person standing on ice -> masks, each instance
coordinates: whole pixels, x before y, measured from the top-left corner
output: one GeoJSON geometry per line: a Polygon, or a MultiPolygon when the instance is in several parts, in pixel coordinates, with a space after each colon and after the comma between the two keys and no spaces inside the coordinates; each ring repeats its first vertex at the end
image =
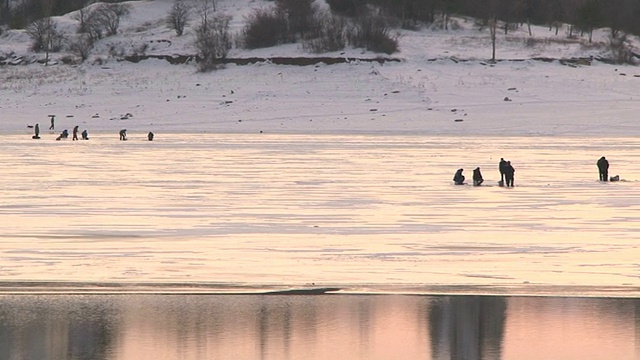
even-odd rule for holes
{"type": "Polygon", "coordinates": [[[73,129],[72,132],[72,141],[78,140],[78,136],[79,126],[76,125],[73,129]]]}
{"type": "Polygon", "coordinates": [[[510,161],[506,161],[506,164],[504,169],[505,185],[505,186],[509,187],[513,187],[514,185],[514,176],[515,170],[511,164],[510,161]]]}
{"type": "Polygon", "coordinates": [[[464,184],[465,176],[462,174],[463,170],[462,168],[457,170],[453,178],[455,185],[462,185],[464,184]]]}
{"type": "Polygon", "coordinates": [[[501,176],[501,180],[500,182],[502,187],[504,185],[505,177],[505,171],[507,162],[502,158],[501,157],[499,164],[499,171],[501,176]]]}
{"type": "Polygon", "coordinates": [[[35,125],[34,132],[34,136],[31,138],[36,139],[40,139],[39,133],[40,133],[39,125],[37,122],[35,125]]]}
{"type": "Polygon", "coordinates": [[[608,175],[609,163],[607,159],[603,156],[597,161],[597,165],[599,172],[599,180],[602,181],[608,181],[608,175]]]}
{"type": "Polygon", "coordinates": [[[473,170],[473,185],[475,186],[479,186],[483,183],[484,179],[483,178],[479,167],[478,167],[473,170]]]}
{"type": "Polygon", "coordinates": [[[50,124],[51,124],[49,128],[49,130],[55,130],[55,115],[50,115],[50,124]]]}
{"type": "Polygon", "coordinates": [[[119,133],[120,137],[120,140],[125,141],[123,140],[127,140],[126,135],[126,129],[122,129],[122,131],[121,129],[119,133]]]}

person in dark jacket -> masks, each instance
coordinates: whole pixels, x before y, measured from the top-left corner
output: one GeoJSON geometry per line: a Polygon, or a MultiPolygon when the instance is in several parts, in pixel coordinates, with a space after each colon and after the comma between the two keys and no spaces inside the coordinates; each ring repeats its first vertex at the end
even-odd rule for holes
{"type": "Polygon", "coordinates": [[[473,185],[475,186],[479,186],[483,183],[484,179],[483,178],[479,167],[478,167],[473,170],[473,185]]]}
{"type": "Polygon", "coordinates": [[[154,137],[154,133],[153,132],[149,132],[148,135],[148,141],[153,141],[154,137]]]}
{"type": "Polygon", "coordinates": [[[88,136],[88,132],[85,128],[81,134],[82,138],[82,140],[89,140],[88,136]]]}
{"type": "Polygon", "coordinates": [[[37,123],[35,124],[34,135],[33,134],[32,139],[40,139],[39,132],[40,134],[39,124],[37,123]]]}
{"type": "Polygon", "coordinates": [[[498,165],[498,170],[500,170],[500,186],[503,186],[504,184],[504,170],[507,165],[507,162],[502,158],[500,158],[500,162],[498,165]]]}
{"type": "Polygon", "coordinates": [[[603,156],[597,161],[597,165],[599,172],[599,180],[602,181],[608,181],[608,175],[609,163],[607,159],[603,156]]]}
{"type": "Polygon", "coordinates": [[[120,130],[119,134],[120,136],[120,140],[127,140],[126,135],[126,129],[121,129],[123,130],[120,130]]]}
{"type": "Polygon", "coordinates": [[[513,187],[514,185],[514,176],[515,170],[511,164],[510,161],[506,161],[506,164],[504,169],[505,183],[506,181],[505,186],[509,187],[513,187]]]}
{"type": "Polygon", "coordinates": [[[61,133],[56,139],[56,140],[67,139],[68,137],[68,130],[66,129],[64,129],[61,133]]]}
{"type": "Polygon", "coordinates": [[[79,126],[76,125],[73,129],[72,132],[72,141],[78,140],[78,136],[79,126]]]}
{"type": "Polygon", "coordinates": [[[462,168],[457,170],[453,178],[455,185],[462,185],[464,184],[465,176],[462,174],[463,170],[462,168]]]}

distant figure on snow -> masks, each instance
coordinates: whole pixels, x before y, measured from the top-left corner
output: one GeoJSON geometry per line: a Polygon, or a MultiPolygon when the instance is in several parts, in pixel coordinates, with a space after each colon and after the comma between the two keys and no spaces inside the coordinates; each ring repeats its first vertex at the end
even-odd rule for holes
{"type": "Polygon", "coordinates": [[[465,176],[462,174],[463,170],[462,168],[457,170],[453,178],[455,185],[462,185],[464,184],[465,176]]]}
{"type": "Polygon", "coordinates": [[[620,179],[619,175],[615,175],[615,176],[610,177],[609,181],[613,182],[620,181],[620,179]]]}
{"type": "Polygon", "coordinates": [[[88,132],[85,128],[81,134],[82,138],[82,140],[89,140],[88,136],[88,132]]]}
{"type": "Polygon", "coordinates": [[[55,115],[49,115],[50,117],[50,125],[49,130],[55,130],[55,115]]]}
{"type": "Polygon", "coordinates": [[[32,139],[40,139],[39,133],[40,133],[39,125],[37,122],[35,125],[34,132],[34,136],[33,134],[32,139]]]}
{"type": "Polygon", "coordinates": [[[68,137],[68,133],[67,129],[66,129],[62,131],[60,135],[56,138],[56,140],[67,139],[68,137]]]}
{"type": "Polygon", "coordinates": [[[153,141],[154,137],[154,133],[153,132],[149,132],[148,135],[148,141],[153,141]]]}
{"type": "Polygon", "coordinates": [[[72,141],[78,140],[78,136],[79,126],[76,125],[73,129],[72,132],[72,141]]]}
{"type": "Polygon", "coordinates": [[[122,129],[122,131],[121,129],[119,133],[120,137],[120,140],[127,140],[126,135],[126,131],[127,131],[126,129],[122,129]]]}
{"type": "Polygon", "coordinates": [[[602,181],[608,181],[608,175],[609,163],[607,159],[603,156],[597,161],[597,165],[599,172],[599,180],[602,181]]]}
{"type": "Polygon", "coordinates": [[[504,186],[505,176],[505,171],[507,163],[508,162],[501,158],[499,164],[499,171],[501,176],[500,185],[500,186],[504,186]]]}
{"type": "Polygon", "coordinates": [[[473,185],[475,186],[479,186],[483,183],[484,179],[483,178],[479,167],[478,167],[473,170],[473,185]]]}
{"type": "Polygon", "coordinates": [[[515,170],[511,164],[510,161],[507,161],[505,167],[504,172],[505,182],[506,182],[505,186],[509,187],[513,187],[514,185],[514,176],[515,170]]]}

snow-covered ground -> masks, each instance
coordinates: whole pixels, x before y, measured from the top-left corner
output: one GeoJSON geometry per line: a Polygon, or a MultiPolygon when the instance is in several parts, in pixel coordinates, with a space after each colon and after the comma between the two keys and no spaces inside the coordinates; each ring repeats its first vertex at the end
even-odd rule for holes
{"type": "MultiPolygon", "coordinates": [[[[517,287],[522,294],[533,286],[590,287],[590,293],[620,286],[626,294],[637,294],[637,249],[633,244],[637,233],[638,157],[640,69],[630,65],[611,65],[596,61],[586,66],[531,60],[534,56],[560,59],[606,55],[606,47],[586,46],[585,40],[571,42],[543,27],[534,27],[535,45],[528,46],[524,29],[498,38],[497,64],[489,64],[489,35],[458,19],[464,29],[446,32],[439,30],[401,31],[400,52],[391,56],[403,61],[382,64],[358,61],[340,65],[282,66],[265,63],[244,66],[230,65],[210,73],[199,73],[193,64],[173,65],[157,59],[137,63],[119,62],[99,50],[115,46],[133,50],[148,41],[150,54],[192,54],[190,31],[179,39],[159,21],[172,4],[167,0],[132,2],[134,10],[116,37],[103,40],[91,60],[81,66],[0,66],[0,132],[6,136],[0,155],[4,170],[0,184],[1,282],[36,280],[154,282],[203,282],[260,285],[301,285],[311,283],[335,285],[399,285],[404,288],[434,285],[517,287]],[[457,167],[491,169],[484,175],[495,185],[494,167],[501,156],[512,160],[516,167],[516,188],[451,188],[450,179],[457,167]],[[612,171],[627,181],[614,184],[597,183],[594,162],[604,154],[612,160],[612,171]],[[54,141],[58,131],[76,126],[89,131],[90,142],[54,141]],[[40,123],[42,140],[30,140],[33,124],[40,123]],[[119,143],[116,131],[127,128],[131,141],[119,143]],[[56,131],[48,134],[49,114],[56,114],[56,131]],[[156,133],[156,142],[145,142],[147,131],[156,133]],[[98,56],[107,61],[99,65],[92,63],[98,56]]],[[[298,44],[251,51],[231,50],[232,57],[309,56],[298,44]]],[[[0,53],[30,56],[24,34],[12,31],[0,36],[0,53]]],[[[264,6],[263,1],[219,1],[220,9],[234,15],[233,28],[239,30],[250,6],[264,6]]],[[[376,57],[356,48],[327,56],[376,57]]],[[[605,30],[597,32],[596,42],[604,42],[605,30]]],[[[73,27],[70,15],[59,20],[73,27]]]]}

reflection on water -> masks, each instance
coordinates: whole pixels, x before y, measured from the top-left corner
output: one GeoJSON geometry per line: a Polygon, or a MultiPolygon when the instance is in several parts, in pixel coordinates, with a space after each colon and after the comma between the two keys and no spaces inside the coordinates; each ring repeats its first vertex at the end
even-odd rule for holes
{"type": "Polygon", "coordinates": [[[30,295],[0,297],[0,358],[10,360],[33,359],[158,360],[169,359],[429,359],[437,360],[553,359],[638,359],[640,350],[637,344],[640,339],[640,301],[634,299],[454,296],[350,296],[185,295],[175,296],[145,295],[125,295],[61,296],[30,295]]]}

